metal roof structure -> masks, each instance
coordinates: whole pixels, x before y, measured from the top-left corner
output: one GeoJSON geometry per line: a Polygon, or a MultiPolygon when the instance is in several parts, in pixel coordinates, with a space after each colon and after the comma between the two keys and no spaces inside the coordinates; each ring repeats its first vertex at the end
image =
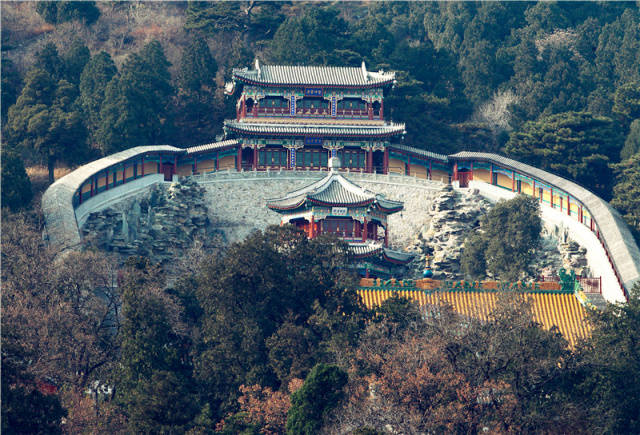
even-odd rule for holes
{"type": "Polygon", "coordinates": [[[381,71],[375,72],[367,71],[364,61],[360,67],[305,66],[279,65],[261,65],[256,58],[254,69],[242,68],[235,68],[232,72],[234,80],[239,80],[251,84],[270,86],[311,86],[363,88],[378,87],[392,84],[395,78],[395,73],[381,71]]]}
{"type": "Polygon", "coordinates": [[[511,168],[525,175],[531,176],[560,189],[570,194],[583,204],[587,209],[597,224],[601,238],[621,279],[623,284],[627,291],[632,287],[634,283],[640,280],[640,252],[626,223],[617,211],[602,199],[582,186],[556,175],[523,163],[491,153],[473,152],[464,151],[449,156],[449,160],[481,160],[511,168]]]}
{"type": "Polygon", "coordinates": [[[328,175],[320,180],[307,186],[292,192],[282,197],[267,200],[267,206],[274,211],[282,212],[299,208],[307,202],[318,205],[327,206],[344,206],[359,207],[375,204],[383,211],[390,213],[400,211],[403,207],[403,203],[386,199],[382,196],[362,188],[345,178],[333,168],[328,175]]]}
{"type": "Polygon", "coordinates": [[[42,197],[42,207],[45,220],[45,230],[50,243],[56,245],[61,250],[73,248],[79,245],[81,241],[73,203],[73,197],[76,192],[89,178],[110,167],[151,152],[158,152],[172,154],[183,154],[185,150],[168,145],[157,145],[153,146],[140,146],[128,149],[91,162],[80,167],[54,182],[45,192],[42,197]]]}
{"type": "Polygon", "coordinates": [[[295,123],[285,124],[246,122],[232,120],[226,120],[224,123],[225,128],[238,133],[253,135],[294,136],[304,137],[311,136],[338,137],[352,137],[383,138],[405,133],[405,124],[365,125],[315,125],[311,124],[303,125],[295,123]]]}

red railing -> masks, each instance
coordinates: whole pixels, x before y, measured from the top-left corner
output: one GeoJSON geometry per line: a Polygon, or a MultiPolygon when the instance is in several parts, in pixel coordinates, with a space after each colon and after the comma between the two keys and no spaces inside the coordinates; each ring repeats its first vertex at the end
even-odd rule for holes
{"type": "Polygon", "coordinates": [[[596,293],[601,294],[602,290],[601,285],[601,277],[594,278],[576,277],[579,283],[584,292],[589,293],[596,293]]]}
{"type": "Polygon", "coordinates": [[[260,115],[260,114],[267,115],[287,115],[290,113],[288,108],[286,107],[258,107],[257,110],[257,114],[260,115]]]}

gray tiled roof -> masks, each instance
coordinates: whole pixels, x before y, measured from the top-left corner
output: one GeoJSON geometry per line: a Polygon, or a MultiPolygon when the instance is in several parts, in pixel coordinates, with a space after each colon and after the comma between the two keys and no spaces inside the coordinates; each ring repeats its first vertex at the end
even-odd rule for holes
{"type": "Polygon", "coordinates": [[[358,257],[363,258],[369,257],[383,253],[386,257],[399,262],[406,263],[410,261],[414,258],[414,254],[394,250],[384,247],[381,241],[369,241],[362,243],[355,243],[353,242],[349,243],[349,247],[352,253],[358,257]]]}
{"type": "Polygon", "coordinates": [[[283,197],[271,199],[267,200],[267,206],[274,209],[292,209],[302,206],[307,200],[320,202],[326,204],[355,205],[366,203],[372,203],[378,201],[383,208],[393,209],[398,208],[402,208],[402,202],[389,200],[368,190],[364,189],[348,180],[337,172],[330,172],[326,177],[301,189],[291,192],[283,197]]]}
{"type": "Polygon", "coordinates": [[[449,160],[483,160],[500,165],[504,165],[524,174],[529,175],[561,189],[570,194],[582,203],[587,209],[597,223],[601,236],[625,287],[629,290],[636,281],[640,280],[640,252],[628,227],[618,212],[605,201],[581,186],[563,178],[545,171],[517,161],[491,153],[471,152],[461,152],[450,156],[449,160]]]}
{"type": "Polygon", "coordinates": [[[353,86],[360,86],[367,87],[389,83],[394,80],[395,72],[377,72],[367,71],[362,67],[305,66],[260,65],[259,69],[237,68],[233,70],[233,78],[257,83],[279,85],[298,85],[353,86]]]}
{"type": "Polygon", "coordinates": [[[49,243],[61,250],[72,248],[80,244],[80,235],[73,204],[73,197],[76,191],[92,176],[114,165],[150,152],[184,153],[183,149],[167,145],[157,145],[155,146],[140,146],[128,149],[91,162],[80,167],[54,182],[45,192],[42,197],[42,207],[45,220],[45,225],[49,243]]]}
{"type": "Polygon", "coordinates": [[[251,134],[264,134],[296,136],[319,136],[334,137],[351,136],[374,137],[391,136],[405,133],[405,124],[390,124],[374,126],[352,125],[338,125],[332,126],[289,124],[263,124],[251,122],[247,123],[234,120],[226,120],[224,124],[226,128],[236,131],[251,134]]]}
{"type": "Polygon", "coordinates": [[[227,140],[213,143],[194,146],[185,149],[188,154],[198,153],[206,151],[215,150],[232,146],[237,145],[238,141],[234,139],[230,139],[232,140],[227,140]]]}
{"type": "Polygon", "coordinates": [[[413,147],[400,144],[391,144],[389,148],[392,150],[396,149],[397,150],[408,152],[427,157],[427,158],[439,160],[443,162],[447,162],[449,158],[445,155],[435,153],[413,147]]]}

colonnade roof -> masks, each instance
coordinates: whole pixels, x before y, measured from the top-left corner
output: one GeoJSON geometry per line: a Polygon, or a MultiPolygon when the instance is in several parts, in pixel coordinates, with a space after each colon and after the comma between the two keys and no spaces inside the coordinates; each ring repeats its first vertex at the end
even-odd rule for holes
{"type": "Polygon", "coordinates": [[[485,161],[513,169],[523,174],[533,177],[558,188],[568,193],[582,203],[588,210],[596,222],[601,236],[613,262],[627,290],[631,288],[636,281],[640,280],[640,251],[626,223],[619,213],[605,201],[593,193],[581,186],[566,179],[543,170],[496,154],[489,153],[464,151],[449,156],[449,160],[478,160],[485,161]]]}
{"type": "Polygon", "coordinates": [[[405,133],[405,125],[392,123],[381,125],[338,125],[325,125],[303,124],[294,123],[288,124],[261,123],[251,122],[244,122],[233,120],[225,120],[225,127],[237,132],[255,135],[305,136],[344,137],[387,137],[405,133]]]}

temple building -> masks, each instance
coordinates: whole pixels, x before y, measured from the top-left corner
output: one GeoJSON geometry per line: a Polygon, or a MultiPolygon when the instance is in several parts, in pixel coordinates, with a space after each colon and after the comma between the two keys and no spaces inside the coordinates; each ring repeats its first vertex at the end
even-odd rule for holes
{"type": "Polygon", "coordinates": [[[384,121],[384,92],[393,86],[395,74],[381,71],[369,72],[363,62],[361,67],[288,66],[261,65],[257,59],[253,68],[233,69],[232,82],[227,83],[225,90],[228,95],[239,93],[236,109],[236,120],[225,120],[224,127],[227,136],[239,140],[239,156],[236,160],[237,170],[293,169],[312,170],[327,169],[329,157],[339,157],[345,170],[386,173],[389,166],[389,148],[392,139],[397,139],[405,133],[405,125],[384,121]]]}
{"type": "Polygon", "coordinates": [[[329,160],[330,172],[326,177],[310,185],[289,193],[284,197],[267,200],[267,207],[282,215],[281,224],[289,223],[306,232],[311,240],[321,234],[332,234],[348,243],[357,261],[357,268],[362,275],[368,277],[386,277],[403,272],[404,266],[413,259],[413,255],[389,249],[389,235],[388,216],[403,209],[403,202],[386,199],[381,195],[366,190],[348,180],[338,172],[340,162],[338,158],[332,156],[329,160]]]}

